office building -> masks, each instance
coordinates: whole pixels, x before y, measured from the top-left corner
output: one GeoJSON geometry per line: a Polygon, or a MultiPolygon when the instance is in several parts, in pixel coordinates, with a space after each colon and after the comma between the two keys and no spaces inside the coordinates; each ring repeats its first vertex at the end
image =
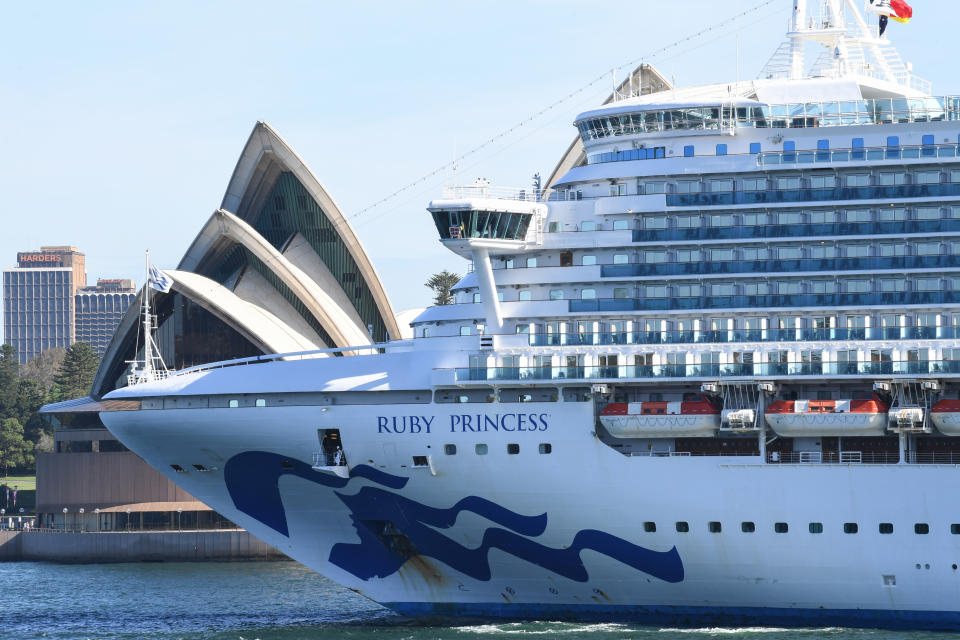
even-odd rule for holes
{"type": "Polygon", "coordinates": [[[137,296],[133,280],[127,279],[98,279],[95,286],[81,288],[75,295],[75,342],[85,342],[91,346],[98,356],[102,356],[110,342],[116,329],[128,308],[137,296]]]}
{"type": "Polygon", "coordinates": [[[86,285],[85,256],[74,246],[46,246],[37,251],[19,252],[17,258],[18,267],[3,270],[4,320],[4,341],[16,348],[20,363],[25,363],[45,350],[57,347],[67,347],[75,341],[76,330],[74,309],[76,291],[86,285]]]}

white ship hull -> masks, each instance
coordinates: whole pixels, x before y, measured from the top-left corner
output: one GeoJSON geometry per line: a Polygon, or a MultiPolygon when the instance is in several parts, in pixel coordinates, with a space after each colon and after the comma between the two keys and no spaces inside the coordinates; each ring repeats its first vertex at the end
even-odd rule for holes
{"type": "MultiPolygon", "coordinates": [[[[546,402],[517,404],[426,404],[155,409],[101,414],[109,428],[143,458],[202,501],[288,555],[349,588],[402,612],[515,616],[639,617],[647,620],[732,621],[946,627],[960,621],[960,536],[949,536],[960,479],[954,465],[821,465],[814,474],[808,465],[763,464],[760,457],[633,457],[621,455],[595,437],[593,402],[546,402]],[[349,480],[310,468],[319,429],[339,427],[351,472],[349,480]],[[473,426],[488,416],[502,428],[467,429],[462,426],[470,415],[473,426]],[[937,535],[914,535],[913,523],[926,522],[937,535]],[[895,522],[896,536],[876,533],[880,522],[895,522]],[[859,522],[859,534],[844,534],[846,522],[859,522]],[[807,523],[822,523],[823,534],[810,534],[807,523]],[[412,467],[413,456],[427,456],[427,466],[412,467]],[[755,532],[741,532],[741,522],[755,522],[755,532]],[[788,533],[775,533],[778,522],[789,523],[788,533]],[[475,454],[477,444],[487,444],[487,455],[475,454]],[[551,454],[539,453],[542,442],[551,444],[551,454]],[[510,443],[520,444],[517,455],[506,452],[510,443]],[[712,522],[722,523],[719,533],[709,531],[712,522]],[[453,443],[456,455],[443,453],[453,443]],[[188,470],[174,473],[171,463],[188,470]]],[[[272,363],[253,367],[267,378],[283,377],[284,367],[311,367],[313,363],[272,363]]],[[[207,389],[231,370],[205,373],[207,389]]]]}

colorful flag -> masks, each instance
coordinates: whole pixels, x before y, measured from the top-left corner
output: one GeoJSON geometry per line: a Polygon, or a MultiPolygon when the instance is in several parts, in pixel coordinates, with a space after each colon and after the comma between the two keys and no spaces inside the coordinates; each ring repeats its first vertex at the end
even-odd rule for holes
{"type": "Polygon", "coordinates": [[[912,16],[912,7],[903,0],[869,0],[868,6],[869,10],[879,15],[879,35],[882,36],[885,31],[889,18],[902,23],[907,23],[912,16]]]}
{"type": "Polygon", "coordinates": [[[165,293],[169,291],[173,282],[171,278],[151,264],[149,270],[149,286],[152,288],[165,293]]]}

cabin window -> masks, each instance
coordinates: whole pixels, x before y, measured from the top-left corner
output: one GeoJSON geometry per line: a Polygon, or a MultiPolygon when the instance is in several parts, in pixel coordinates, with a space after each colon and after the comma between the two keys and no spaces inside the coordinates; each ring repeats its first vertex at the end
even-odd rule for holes
{"type": "Polygon", "coordinates": [[[513,443],[509,443],[507,446],[507,453],[510,455],[514,455],[519,454],[520,449],[519,444],[513,443]]]}
{"type": "Polygon", "coordinates": [[[878,528],[880,534],[893,534],[893,523],[880,523],[878,528]]]}
{"type": "Polygon", "coordinates": [[[201,472],[205,472],[209,470],[203,465],[201,464],[193,464],[194,469],[201,472]]]}
{"type": "Polygon", "coordinates": [[[472,327],[470,326],[461,326],[459,330],[459,335],[462,336],[467,336],[471,335],[472,327]]]}
{"type": "Polygon", "coordinates": [[[583,221],[580,226],[580,231],[589,232],[596,231],[596,222],[592,221],[583,221]]]}
{"type": "Polygon", "coordinates": [[[265,407],[266,403],[265,399],[259,398],[255,400],[255,406],[258,407],[265,407]]]}
{"type": "Polygon", "coordinates": [[[925,535],[929,533],[929,525],[926,523],[915,523],[914,528],[915,534],[921,535],[925,535]]]}
{"type": "Polygon", "coordinates": [[[238,408],[239,406],[239,401],[235,399],[231,399],[228,403],[228,407],[231,408],[238,408]]]}
{"type": "Polygon", "coordinates": [[[532,292],[529,290],[520,290],[518,293],[518,301],[528,301],[532,300],[532,292]]]}
{"type": "Polygon", "coordinates": [[[171,464],[170,466],[175,472],[179,473],[183,473],[186,471],[179,465],[175,464],[171,464]]]}
{"type": "Polygon", "coordinates": [[[843,524],[843,530],[845,534],[854,534],[858,533],[858,524],[856,523],[849,522],[843,524]]]}
{"type": "Polygon", "coordinates": [[[457,452],[457,448],[455,444],[444,444],[444,453],[447,455],[455,455],[457,452]]]}
{"type": "Polygon", "coordinates": [[[613,222],[613,230],[625,230],[629,229],[629,220],[617,220],[613,222]]]}
{"type": "Polygon", "coordinates": [[[956,535],[960,535],[960,524],[956,523],[950,525],[950,530],[951,534],[956,535]]]}
{"type": "Polygon", "coordinates": [[[597,264],[597,257],[594,255],[583,255],[582,258],[582,266],[591,266],[597,264]]]}
{"type": "Polygon", "coordinates": [[[680,521],[675,523],[676,531],[679,532],[685,533],[689,532],[689,523],[684,521],[680,521]]]}
{"type": "Polygon", "coordinates": [[[755,523],[753,522],[746,521],[741,523],[741,531],[745,533],[751,533],[755,532],[755,523]]]}
{"type": "Polygon", "coordinates": [[[614,254],[613,259],[613,264],[626,264],[629,262],[628,255],[624,253],[614,254]]]}
{"type": "Polygon", "coordinates": [[[549,443],[540,443],[538,448],[539,454],[552,454],[552,445],[549,443]]]}
{"type": "Polygon", "coordinates": [[[808,526],[809,533],[814,534],[822,534],[823,530],[823,525],[819,522],[811,522],[808,526]]]}
{"type": "Polygon", "coordinates": [[[488,444],[475,444],[475,453],[478,455],[487,455],[488,451],[488,444]]]}
{"type": "Polygon", "coordinates": [[[562,252],[560,255],[560,266],[573,266],[573,256],[572,252],[562,252]]]}
{"type": "Polygon", "coordinates": [[[851,187],[870,186],[870,174],[852,174],[846,176],[846,186],[851,187]]]}
{"type": "Polygon", "coordinates": [[[531,268],[533,268],[537,266],[537,258],[535,257],[531,257],[526,259],[526,267],[531,268]]]}
{"type": "Polygon", "coordinates": [[[775,533],[788,533],[788,523],[782,522],[778,522],[774,524],[774,529],[775,533]]]}
{"type": "Polygon", "coordinates": [[[549,300],[564,300],[564,293],[562,289],[554,289],[549,291],[549,300]]]}
{"type": "Polygon", "coordinates": [[[722,527],[721,522],[717,521],[712,521],[708,523],[708,531],[712,533],[719,533],[722,531],[722,527]]]}
{"type": "Polygon", "coordinates": [[[656,532],[656,524],[657,523],[648,521],[649,522],[644,522],[643,525],[644,531],[649,533],[652,532],[656,532]]]}

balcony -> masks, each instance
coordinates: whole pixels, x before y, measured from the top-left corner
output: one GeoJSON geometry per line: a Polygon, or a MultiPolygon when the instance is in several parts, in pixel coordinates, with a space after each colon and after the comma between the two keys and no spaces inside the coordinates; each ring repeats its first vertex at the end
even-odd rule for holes
{"type": "Polygon", "coordinates": [[[895,326],[860,328],[751,329],[717,330],[679,330],[649,331],[641,330],[610,332],[529,333],[529,346],[591,346],[616,345],[714,344],[763,342],[768,343],[819,342],[868,340],[913,340],[960,339],[960,326],[895,326]]]}
{"type": "Polygon", "coordinates": [[[707,380],[719,378],[775,378],[841,376],[851,377],[931,375],[944,376],[960,376],[960,360],[908,360],[898,361],[884,360],[861,362],[842,361],[838,362],[753,363],[635,365],[605,366],[466,367],[455,369],[455,382],[533,380],[651,380],[674,379],[707,380]]]}
{"type": "Polygon", "coordinates": [[[848,306],[858,307],[867,306],[893,306],[946,304],[960,302],[960,291],[914,291],[893,293],[881,292],[825,294],[790,294],[744,295],[700,297],[642,298],[605,298],[572,300],[568,301],[568,310],[572,313],[646,311],[689,310],[744,308],[760,309],[771,308],[798,308],[848,306]]]}
{"type": "Polygon", "coordinates": [[[780,272],[851,271],[903,270],[960,267],[960,255],[927,255],[923,256],[905,256],[805,259],[748,260],[644,263],[613,265],[602,265],[600,277],[607,278],[689,275],[732,274],[736,273],[767,274],[780,272]]]}
{"type": "Polygon", "coordinates": [[[912,198],[943,197],[960,195],[960,183],[940,183],[942,184],[839,187],[820,189],[794,189],[677,194],[667,194],[666,199],[667,206],[683,207],[722,206],[753,204],[768,204],[862,200],[890,200],[912,198]]]}
{"type": "Polygon", "coordinates": [[[793,224],[787,225],[733,226],[713,227],[700,226],[692,228],[654,229],[633,230],[633,242],[699,241],[725,239],[765,239],[795,237],[814,237],[894,235],[960,231],[960,220],[951,219],[879,222],[793,224]]]}

